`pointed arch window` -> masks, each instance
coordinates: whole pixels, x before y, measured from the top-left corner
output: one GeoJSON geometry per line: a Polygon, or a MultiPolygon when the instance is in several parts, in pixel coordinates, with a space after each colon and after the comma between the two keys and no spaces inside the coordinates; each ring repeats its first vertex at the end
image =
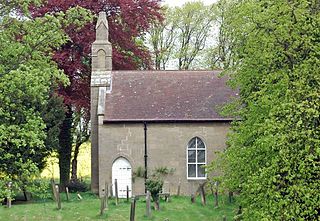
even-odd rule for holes
{"type": "Polygon", "coordinates": [[[187,178],[190,179],[204,179],[206,178],[206,174],[204,166],[206,165],[206,147],[204,142],[198,137],[193,137],[189,142],[187,148],[187,178]]]}

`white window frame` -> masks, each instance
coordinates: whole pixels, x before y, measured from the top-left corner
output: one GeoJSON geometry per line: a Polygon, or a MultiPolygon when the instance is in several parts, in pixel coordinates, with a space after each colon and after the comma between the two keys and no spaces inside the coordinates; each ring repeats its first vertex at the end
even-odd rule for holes
{"type": "Polygon", "coordinates": [[[205,167],[207,163],[207,150],[205,142],[200,137],[196,136],[194,137],[193,137],[188,141],[186,149],[186,168],[187,180],[206,180],[207,178],[207,172],[205,168],[205,176],[203,177],[198,177],[198,171],[197,167],[199,164],[203,164],[205,167]],[[188,150],[195,150],[196,154],[196,161],[193,163],[189,163],[188,150]],[[197,151],[199,150],[204,150],[205,152],[205,159],[204,163],[198,163],[198,158],[197,151]],[[194,177],[189,177],[188,169],[188,165],[196,165],[196,176],[194,177]],[[196,148],[188,148],[188,144],[194,139],[196,139],[196,148]],[[198,139],[199,139],[203,142],[204,146],[204,149],[198,149],[198,139]]]}

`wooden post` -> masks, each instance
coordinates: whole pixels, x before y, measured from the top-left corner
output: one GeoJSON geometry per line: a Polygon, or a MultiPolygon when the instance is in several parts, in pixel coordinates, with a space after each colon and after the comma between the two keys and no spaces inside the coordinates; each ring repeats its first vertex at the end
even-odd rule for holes
{"type": "Polygon", "coordinates": [[[200,192],[202,205],[205,206],[206,205],[206,201],[205,190],[204,189],[205,183],[201,184],[199,184],[199,188],[200,192]]]}
{"type": "Polygon", "coordinates": [[[53,200],[57,202],[57,197],[55,184],[54,179],[52,179],[50,180],[53,196],[53,200]]]}
{"type": "Polygon", "coordinates": [[[235,220],[235,221],[239,221],[242,220],[241,215],[242,217],[241,213],[242,215],[242,208],[241,204],[238,208],[237,214],[235,220]]]}
{"type": "Polygon", "coordinates": [[[146,215],[149,219],[151,216],[151,196],[150,191],[147,191],[146,198],[146,215]]]}
{"type": "Polygon", "coordinates": [[[126,188],[126,192],[127,202],[129,202],[129,186],[127,184],[126,188]]]}
{"type": "Polygon", "coordinates": [[[11,194],[11,190],[12,182],[8,182],[7,186],[9,194],[7,197],[7,207],[10,208],[11,208],[12,204],[11,194]]]}
{"type": "Polygon", "coordinates": [[[180,196],[181,182],[180,178],[179,180],[177,192],[177,196],[180,196]]]}
{"type": "Polygon", "coordinates": [[[112,184],[110,184],[110,196],[113,197],[113,191],[112,184]]]}
{"type": "Polygon", "coordinates": [[[170,194],[168,194],[167,196],[166,194],[165,200],[166,202],[170,202],[170,194]]]}
{"type": "Polygon", "coordinates": [[[130,217],[130,221],[135,221],[135,214],[136,200],[135,196],[132,196],[131,203],[130,217]]]}
{"type": "Polygon", "coordinates": [[[83,199],[81,195],[80,194],[79,192],[77,195],[77,196],[79,200],[82,200],[83,199]]]}
{"type": "Polygon", "coordinates": [[[105,183],[105,190],[104,203],[105,209],[108,209],[108,183],[105,183]]]}
{"type": "Polygon", "coordinates": [[[70,198],[69,191],[68,187],[64,188],[66,189],[66,196],[68,202],[70,198]]]}
{"type": "Polygon", "coordinates": [[[229,203],[232,203],[233,199],[233,192],[231,191],[229,191],[229,203]]]}
{"type": "Polygon", "coordinates": [[[215,197],[215,205],[214,205],[217,209],[218,205],[218,182],[215,182],[215,195],[214,193],[215,197]]]}
{"type": "Polygon", "coordinates": [[[105,201],[104,197],[101,197],[100,200],[101,205],[100,206],[100,215],[101,217],[104,213],[105,207],[105,201]]]}
{"type": "Polygon", "coordinates": [[[117,206],[118,204],[118,190],[117,179],[115,179],[115,192],[116,202],[115,200],[117,206]]]}
{"type": "Polygon", "coordinates": [[[59,185],[55,185],[56,194],[57,198],[57,206],[60,211],[61,208],[61,202],[59,189],[59,185]]]}
{"type": "Polygon", "coordinates": [[[195,196],[192,192],[191,197],[191,203],[195,203],[195,196]]]}
{"type": "Polygon", "coordinates": [[[7,208],[11,208],[12,203],[11,202],[11,197],[7,197],[7,208]]]}

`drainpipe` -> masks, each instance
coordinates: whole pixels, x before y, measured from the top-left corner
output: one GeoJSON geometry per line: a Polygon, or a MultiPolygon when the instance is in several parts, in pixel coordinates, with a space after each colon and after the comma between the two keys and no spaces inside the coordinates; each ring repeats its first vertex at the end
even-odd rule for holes
{"type": "Polygon", "coordinates": [[[142,122],[144,123],[144,141],[145,147],[144,156],[145,172],[144,176],[145,180],[145,194],[147,191],[146,187],[147,173],[147,157],[148,159],[147,150],[147,124],[146,122],[142,122]]]}

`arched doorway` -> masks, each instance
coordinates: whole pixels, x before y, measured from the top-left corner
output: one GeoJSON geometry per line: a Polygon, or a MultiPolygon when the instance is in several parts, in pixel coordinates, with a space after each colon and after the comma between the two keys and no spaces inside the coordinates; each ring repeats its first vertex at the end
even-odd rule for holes
{"type": "Polygon", "coordinates": [[[132,189],[132,170],[131,165],[128,160],[122,157],[116,159],[113,164],[112,167],[112,176],[113,192],[114,196],[115,194],[115,179],[117,179],[118,191],[118,197],[121,198],[126,198],[127,194],[127,185],[129,188],[129,197],[131,197],[132,189]]]}

